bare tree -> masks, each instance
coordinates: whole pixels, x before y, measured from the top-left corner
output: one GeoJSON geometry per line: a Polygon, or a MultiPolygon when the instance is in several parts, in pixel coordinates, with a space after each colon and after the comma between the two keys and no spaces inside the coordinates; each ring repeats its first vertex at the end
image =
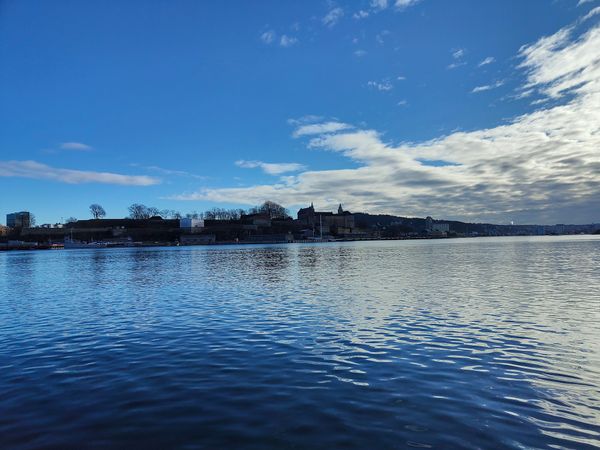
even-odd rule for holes
{"type": "Polygon", "coordinates": [[[101,205],[97,204],[91,204],[89,208],[92,215],[94,219],[100,219],[105,217],[106,213],[104,209],[101,205]]]}
{"type": "MultiPolygon", "coordinates": [[[[160,210],[158,215],[159,215],[164,219],[179,219],[183,217],[181,213],[175,210],[165,209],[164,210],[160,210]]],[[[152,207],[148,209],[152,210],[152,207]]]]}
{"type": "Polygon", "coordinates": [[[72,217],[67,218],[65,223],[73,223],[78,221],[78,219],[74,217],[70,216],[72,217]]]}
{"type": "Polygon", "coordinates": [[[265,201],[263,204],[257,207],[251,208],[250,213],[261,213],[269,215],[270,218],[285,218],[289,217],[289,213],[287,209],[281,205],[271,201],[265,201]]]}
{"type": "Polygon", "coordinates": [[[184,216],[189,219],[201,219],[205,218],[205,213],[199,213],[195,211],[188,213],[184,216]]]}
{"type": "Polygon", "coordinates": [[[142,204],[132,204],[128,209],[128,210],[130,214],[130,218],[135,219],[146,219],[150,217],[150,213],[149,212],[148,207],[142,204]]]}
{"type": "Polygon", "coordinates": [[[149,217],[160,216],[161,216],[161,212],[158,208],[154,207],[147,207],[147,210],[149,217]]]}

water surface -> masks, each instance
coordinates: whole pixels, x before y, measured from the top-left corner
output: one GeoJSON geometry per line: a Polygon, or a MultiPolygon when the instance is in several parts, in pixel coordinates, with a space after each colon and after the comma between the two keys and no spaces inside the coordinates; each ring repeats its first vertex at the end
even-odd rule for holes
{"type": "Polygon", "coordinates": [[[0,253],[0,448],[407,448],[600,448],[600,239],[589,236],[570,237],[496,238],[351,243],[74,250],[0,253]]]}

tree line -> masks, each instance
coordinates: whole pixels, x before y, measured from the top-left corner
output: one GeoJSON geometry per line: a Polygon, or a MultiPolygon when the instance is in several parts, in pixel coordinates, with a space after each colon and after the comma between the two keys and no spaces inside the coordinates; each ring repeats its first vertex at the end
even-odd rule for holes
{"type": "MultiPolygon", "coordinates": [[[[286,208],[281,205],[271,201],[266,201],[262,204],[245,210],[238,208],[228,209],[215,207],[203,212],[194,211],[184,215],[179,211],[168,209],[162,209],[138,203],[134,203],[128,207],[129,214],[128,218],[135,219],[148,219],[154,217],[159,217],[163,219],[179,219],[184,218],[212,220],[239,220],[243,215],[258,214],[265,214],[274,219],[284,219],[290,217],[289,212],[286,208]]],[[[94,203],[89,208],[91,214],[94,219],[101,219],[106,217],[106,211],[101,205],[94,203]]],[[[69,217],[66,223],[78,221],[73,217],[69,217]]]]}

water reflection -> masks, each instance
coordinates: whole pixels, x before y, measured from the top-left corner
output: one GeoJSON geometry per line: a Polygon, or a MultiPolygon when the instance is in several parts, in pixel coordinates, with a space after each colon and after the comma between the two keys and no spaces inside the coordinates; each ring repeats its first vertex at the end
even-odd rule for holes
{"type": "Polygon", "coordinates": [[[309,245],[225,246],[191,248],[109,249],[0,255],[0,286],[8,294],[0,300],[0,389],[6,393],[0,403],[0,444],[62,447],[86,445],[148,446],[380,448],[415,446],[446,448],[509,447],[580,447],[600,445],[600,275],[600,239],[540,238],[352,243],[309,245]]]}

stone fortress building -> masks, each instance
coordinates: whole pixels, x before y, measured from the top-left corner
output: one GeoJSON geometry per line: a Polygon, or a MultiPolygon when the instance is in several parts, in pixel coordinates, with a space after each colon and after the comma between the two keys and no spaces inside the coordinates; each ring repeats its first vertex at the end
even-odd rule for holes
{"type": "Polygon", "coordinates": [[[341,236],[351,235],[356,232],[355,219],[354,215],[348,211],[344,211],[340,203],[337,213],[316,211],[312,202],[309,207],[299,209],[297,216],[298,223],[305,229],[305,234],[309,234],[312,230],[312,236],[328,235],[341,236]]]}

